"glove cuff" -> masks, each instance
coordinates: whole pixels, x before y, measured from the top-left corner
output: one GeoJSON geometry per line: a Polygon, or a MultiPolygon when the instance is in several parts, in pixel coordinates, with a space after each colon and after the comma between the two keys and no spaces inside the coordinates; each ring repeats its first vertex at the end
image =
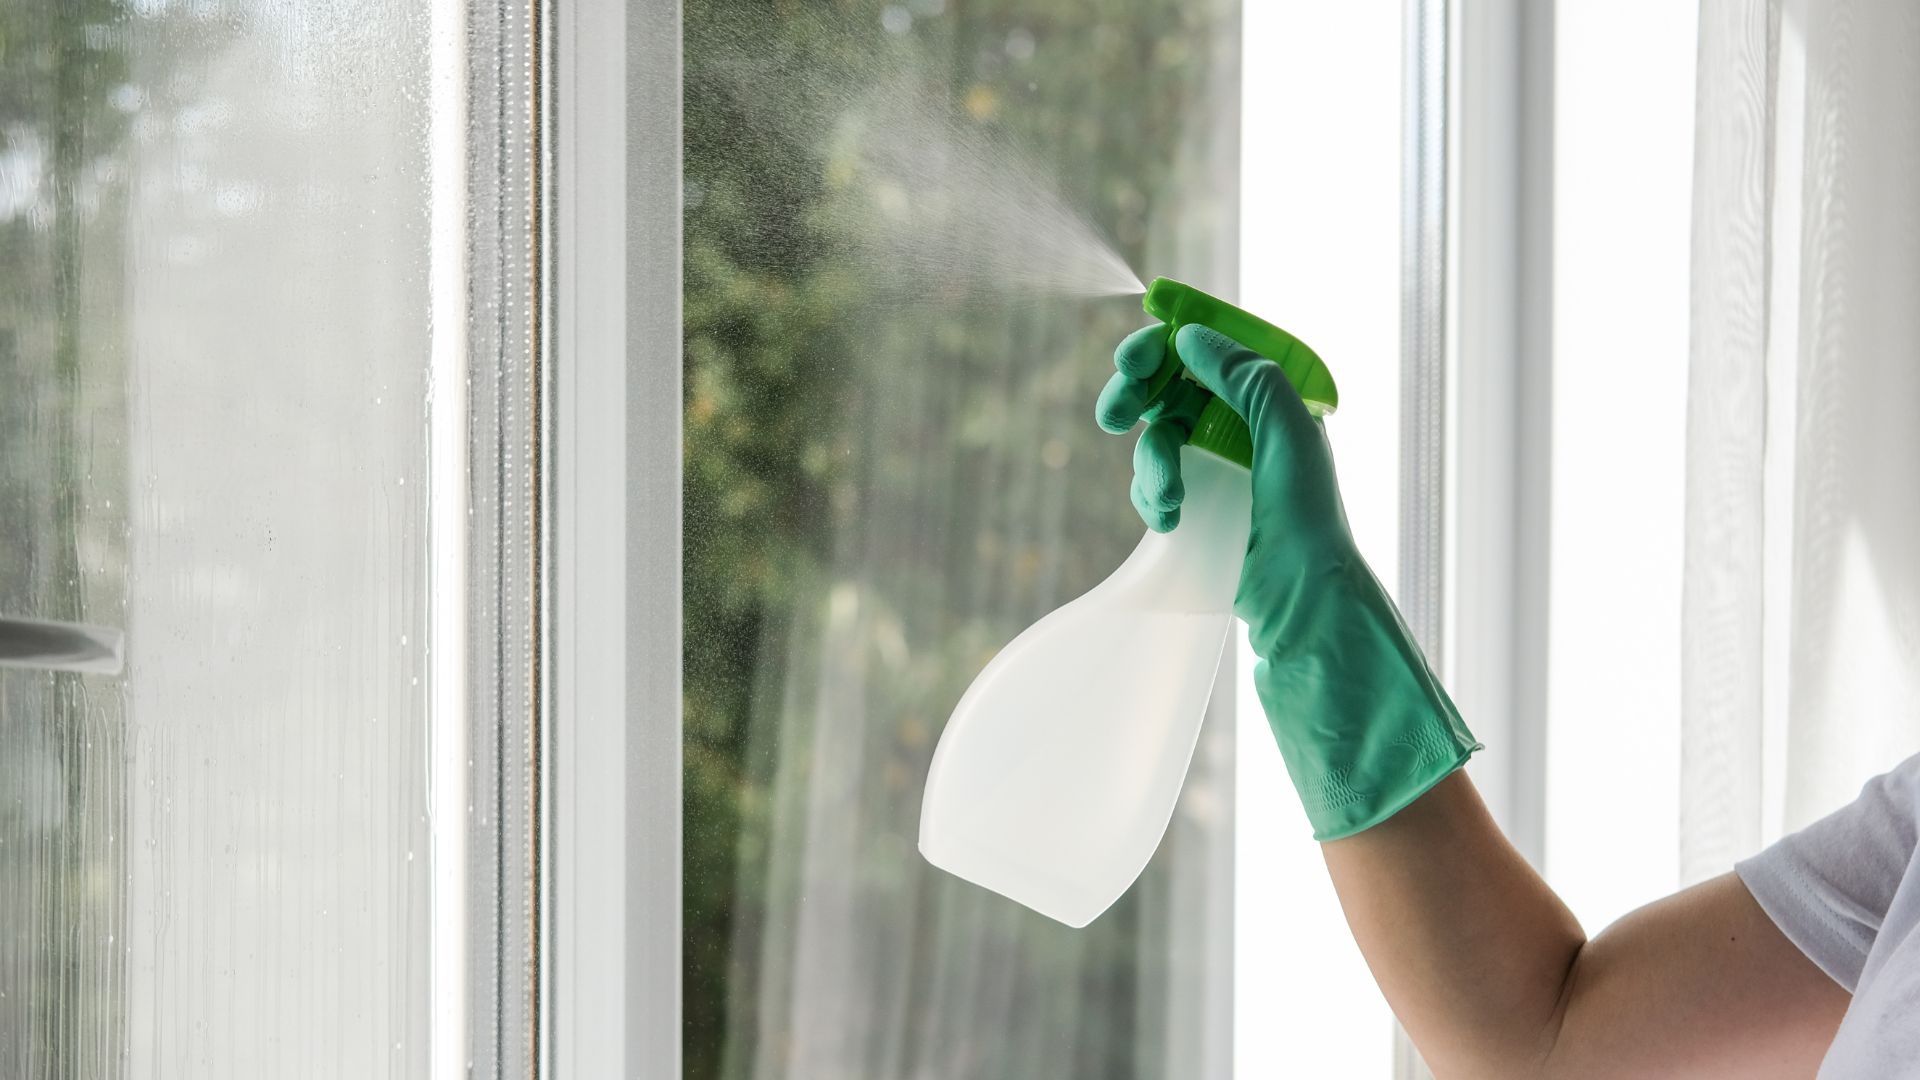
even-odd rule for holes
{"type": "Polygon", "coordinates": [[[1328,577],[1345,580],[1346,587],[1300,591],[1316,599],[1290,606],[1283,624],[1262,635],[1270,647],[1255,666],[1255,682],[1275,737],[1318,841],[1338,839],[1368,829],[1398,812],[1464,764],[1473,752],[1482,748],[1431,671],[1389,597],[1357,559],[1328,577]]]}
{"type": "Polygon", "coordinates": [[[1455,716],[1450,724],[1435,724],[1404,735],[1394,748],[1408,765],[1396,778],[1372,781],[1366,789],[1354,788],[1350,774],[1329,773],[1303,783],[1295,780],[1316,841],[1327,842],[1356,834],[1381,823],[1409,805],[1465,764],[1473,752],[1484,748],[1455,716]]]}

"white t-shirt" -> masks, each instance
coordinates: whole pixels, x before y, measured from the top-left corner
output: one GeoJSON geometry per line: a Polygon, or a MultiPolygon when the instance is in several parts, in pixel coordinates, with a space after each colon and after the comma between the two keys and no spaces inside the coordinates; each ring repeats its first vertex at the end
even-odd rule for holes
{"type": "Polygon", "coordinates": [[[1920,1077],[1920,847],[1920,754],[1866,784],[1856,801],[1736,865],[1736,872],[1779,929],[1820,968],[1854,995],[1820,1071],[1821,1080],[1920,1077]]]}

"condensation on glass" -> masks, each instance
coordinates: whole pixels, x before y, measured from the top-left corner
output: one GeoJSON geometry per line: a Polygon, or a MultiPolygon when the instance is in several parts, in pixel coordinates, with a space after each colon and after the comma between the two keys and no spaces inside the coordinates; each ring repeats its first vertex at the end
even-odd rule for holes
{"type": "Polygon", "coordinates": [[[1071,930],[927,866],[915,849],[921,790],[936,737],[961,693],[997,647],[1118,565],[1143,531],[1129,504],[1130,443],[1100,434],[1091,413],[1118,339],[1144,323],[1137,296],[1090,296],[1106,281],[1055,209],[1074,208],[1144,276],[1172,274],[1231,294],[1236,256],[1239,12],[1232,0],[984,5],[935,0],[785,6],[718,0],[688,7],[685,43],[685,745],[684,1054],[689,1078],[1145,1078],[1225,1075],[1230,1068],[1231,713],[1210,720],[1172,830],[1141,882],[1087,930],[1071,930]]]}
{"type": "Polygon", "coordinates": [[[0,8],[0,615],[88,623],[124,630],[127,665],[121,676],[0,667],[0,1076],[418,1076],[428,1052],[427,567],[428,232],[426,7],[418,5],[88,0],[0,8]]]}

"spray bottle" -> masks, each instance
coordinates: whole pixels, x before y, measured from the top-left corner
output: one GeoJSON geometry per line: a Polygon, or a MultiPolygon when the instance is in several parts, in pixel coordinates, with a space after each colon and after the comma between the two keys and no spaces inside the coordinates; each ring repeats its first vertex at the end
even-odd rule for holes
{"type": "MultiPolygon", "coordinates": [[[[1181,454],[1185,495],[1180,526],[1167,534],[1148,532],[1128,559],[1100,585],[1026,629],[982,670],[955,708],[935,751],[923,798],[918,847],[931,863],[1073,927],[1083,927],[1120,897],[1147,865],[1171,819],[1189,765],[1228,632],[1249,530],[1252,441],[1245,423],[1223,401],[1209,400],[1181,454]]],[[[1187,371],[1172,347],[1172,334],[1188,322],[1209,326],[1262,355],[1276,358],[1312,413],[1323,417],[1337,406],[1335,382],[1319,358],[1284,331],[1226,302],[1179,282],[1158,277],[1148,289],[1143,306],[1169,329],[1168,360],[1149,385],[1154,400],[1187,371]]]]}

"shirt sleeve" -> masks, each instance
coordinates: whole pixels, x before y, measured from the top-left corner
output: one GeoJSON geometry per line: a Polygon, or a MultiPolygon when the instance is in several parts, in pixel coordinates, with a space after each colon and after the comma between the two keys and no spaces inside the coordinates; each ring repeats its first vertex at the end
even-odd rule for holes
{"type": "Polygon", "coordinates": [[[1853,993],[1891,902],[1913,860],[1920,809],[1920,755],[1914,755],[1893,770],[1868,781],[1855,801],[1735,865],[1736,872],[1765,912],[1789,940],[1838,983],[1853,993]]]}

